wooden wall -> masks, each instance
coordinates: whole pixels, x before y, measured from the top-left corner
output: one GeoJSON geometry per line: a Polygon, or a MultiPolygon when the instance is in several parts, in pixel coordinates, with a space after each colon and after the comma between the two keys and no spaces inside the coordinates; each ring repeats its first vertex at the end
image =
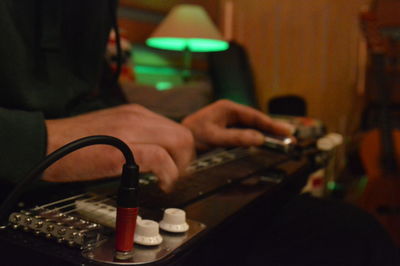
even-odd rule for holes
{"type": "Polygon", "coordinates": [[[233,11],[232,38],[247,48],[253,67],[260,105],[265,107],[269,99],[276,96],[291,94],[300,95],[306,99],[309,109],[309,115],[323,120],[331,131],[336,131],[347,134],[358,124],[361,99],[357,92],[358,60],[360,37],[357,18],[358,12],[365,0],[220,0],[221,15],[219,24],[224,28],[224,8],[229,2],[233,4],[233,11]]]}
{"type": "Polygon", "coordinates": [[[157,12],[163,14],[167,13],[169,9],[176,5],[181,4],[195,4],[203,6],[207,10],[209,14],[213,19],[217,19],[219,16],[219,11],[218,6],[219,0],[120,0],[120,5],[124,6],[128,6],[134,8],[144,10],[157,12]]]}

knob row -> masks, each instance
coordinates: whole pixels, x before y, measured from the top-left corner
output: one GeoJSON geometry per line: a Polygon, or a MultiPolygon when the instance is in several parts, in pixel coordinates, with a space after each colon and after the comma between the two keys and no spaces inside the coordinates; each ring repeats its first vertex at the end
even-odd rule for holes
{"type": "Polygon", "coordinates": [[[134,239],[135,243],[147,246],[153,246],[158,245],[163,241],[162,237],[159,232],[159,228],[165,231],[172,233],[182,233],[186,232],[190,228],[186,221],[186,214],[184,210],[173,208],[169,208],[164,211],[163,218],[158,224],[156,221],[145,219],[143,219],[138,215],[136,226],[135,234],[134,239]]]}

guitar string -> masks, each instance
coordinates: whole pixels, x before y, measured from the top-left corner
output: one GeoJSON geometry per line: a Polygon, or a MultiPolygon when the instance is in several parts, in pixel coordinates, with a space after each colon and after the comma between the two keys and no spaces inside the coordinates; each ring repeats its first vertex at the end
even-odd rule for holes
{"type": "MultiPolygon", "coordinates": [[[[109,216],[115,214],[115,211],[110,211],[109,209],[105,208],[102,206],[96,206],[97,207],[98,208],[86,208],[86,211],[87,212],[81,213],[78,210],[85,211],[85,209],[83,208],[76,208],[66,212],[63,213],[65,214],[69,214],[69,213],[77,211],[80,215],[94,222],[96,222],[106,226],[109,226],[115,222],[116,217],[111,217],[109,216]],[[99,213],[98,210],[99,210],[102,209],[106,211],[108,213],[99,213]]],[[[91,207],[95,206],[95,205],[94,204],[101,202],[105,202],[112,199],[108,198],[104,198],[103,200],[95,202],[95,203],[90,202],[86,202],[87,204],[91,204],[91,207]]],[[[110,205],[108,205],[108,206],[116,208],[114,206],[110,205]]],[[[115,226],[110,226],[113,227],[115,226]]]]}
{"type": "MultiPolygon", "coordinates": [[[[68,198],[54,202],[37,207],[34,210],[42,209],[46,208],[44,212],[40,213],[43,214],[61,210],[69,207],[75,205],[75,201],[71,203],[67,204],[54,208],[49,208],[49,207],[68,201],[79,199],[80,197],[84,197],[90,195],[89,194],[84,194],[86,193],[82,194],[68,198]]],[[[86,200],[92,200],[101,196],[95,194],[90,197],[85,199],[86,200]]]]}
{"type": "MultiPolygon", "coordinates": [[[[92,208],[86,211],[95,213],[95,217],[91,216],[93,215],[87,215],[90,216],[86,219],[90,222],[95,222],[108,226],[115,227],[110,224],[114,222],[113,218],[108,219],[106,218],[110,215],[105,214],[101,215],[97,214],[96,213],[97,210],[102,208],[102,206],[100,206],[94,209],[92,208]]],[[[85,203],[92,205],[90,206],[97,206],[94,204],[102,203],[112,199],[110,198],[97,195],[93,195],[91,198],[85,199],[85,201],[89,200],[89,201],[85,203]],[[95,198],[99,198],[97,197],[103,197],[99,200],[90,202],[95,198]]],[[[55,208],[47,210],[45,213],[57,211],[67,208],[71,206],[76,206],[76,202],[72,202],[74,203],[67,204],[60,207],[55,208]]],[[[50,217],[56,222],[60,222],[64,223],[65,221],[58,216],[54,216],[56,217],[50,217]]],[[[77,210],[78,208],[74,208],[74,209],[64,212],[56,213],[66,215],[77,210]]],[[[81,219],[86,217],[78,216],[74,216],[81,219]]]]}
{"type": "Polygon", "coordinates": [[[73,200],[83,196],[87,195],[87,193],[83,193],[78,195],[77,195],[67,198],[63,199],[53,202],[38,206],[33,209],[34,210],[42,209],[54,205],[67,201],[73,200]]]}
{"type": "MultiPolygon", "coordinates": [[[[106,197],[102,199],[94,202],[87,202],[85,199],[85,203],[88,204],[92,205],[90,206],[95,206],[97,207],[95,208],[91,208],[90,211],[96,211],[103,208],[103,206],[96,206],[96,203],[97,204],[105,202],[109,200],[111,200],[111,198],[108,198],[106,197]]],[[[79,212],[80,211],[78,210],[83,208],[76,207],[74,208],[63,213],[68,214],[77,211],[79,212]]],[[[70,206],[74,205],[76,206],[76,202],[70,204],[70,206]]],[[[110,205],[108,206],[112,207],[114,206],[110,205]]]]}
{"type": "MultiPolygon", "coordinates": [[[[233,149],[227,151],[227,150],[222,151],[215,154],[211,154],[195,161],[191,166],[198,164],[211,158],[219,157],[223,156],[224,158],[219,162],[206,168],[212,167],[242,157],[249,153],[248,149],[244,149],[243,147],[238,147],[233,149]]],[[[86,193],[81,194],[64,199],[50,203],[39,206],[33,209],[36,210],[46,208],[68,201],[75,200],[73,203],[68,204],[55,208],[51,209],[45,212],[58,211],[68,208],[72,206],[76,206],[76,200],[89,195],[86,193]]],[[[94,215],[100,220],[108,222],[114,222],[114,217],[110,218],[110,216],[105,213],[101,214],[94,215]]],[[[104,195],[105,198],[92,202],[86,202],[93,206],[112,199],[104,195]]],[[[62,213],[65,214],[69,214],[75,212],[79,212],[80,208],[76,207],[72,209],[62,213]]],[[[101,205],[96,208],[91,208],[90,211],[96,213],[100,209],[106,209],[101,205]]],[[[96,198],[103,197],[96,194],[91,197],[84,200],[85,201],[92,200],[96,198]]],[[[206,169],[202,168],[193,172],[198,172],[206,169]]],[[[108,206],[116,208],[111,205],[108,206]]]]}
{"type": "MultiPolygon", "coordinates": [[[[225,162],[232,160],[247,154],[247,150],[242,148],[243,147],[239,147],[228,151],[224,151],[216,154],[216,156],[214,153],[214,157],[228,154],[229,155],[235,155],[231,158],[227,158],[229,159],[224,161],[225,162]]],[[[48,204],[46,204],[39,207],[42,208],[47,207],[67,201],[72,200],[76,200],[77,198],[86,196],[88,194],[83,194],[65,199],[48,204]]],[[[57,208],[53,208],[52,211],[57,211],[76,205],[75,201],[74,203],[68,204],[57,208]]],[[[94,205],[111,199],[106,197],[104,199],[93,202],[88,202],[88,204],[90,204],[94,205]]],[[[212,155],[201,158],[202,159],[196,160],[196,163],[206,160],[213,157],[212,155]]],[[[64,213],[64,214],[68,214],[80,210],[77,207],[72,209],[65,212],[64,213]]],[[[99,211],[97,210],[104,208],[101,205],[96,208],[91,208],[91,211],[99,211]]],[[[89,198],[90,201],[91,200],[95,198],[100,197],[99,195],[94,195],[93,197],[89,198]]],[[[114,207],[115,206],[109,205],[110,207],[114,207]]],[[[85,199],[86,202],[88,199],[85,199]]]]}

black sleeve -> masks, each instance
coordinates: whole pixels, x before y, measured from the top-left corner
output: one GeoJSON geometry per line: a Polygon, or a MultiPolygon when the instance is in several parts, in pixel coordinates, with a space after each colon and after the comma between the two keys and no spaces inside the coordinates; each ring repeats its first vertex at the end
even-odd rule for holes
{"type": "Polygon", "coordinates": [[[111,25],[109,0],[70,0],[66,1],[52,0],[35,1],[27,0],[0,0],[0,31],[1,35],[0,46],[0,179],[14,180],[16,182],[25,176],[29,170],[46,155],[46,136],[45,119],[57,119],[71,116],[108,106],[109,104],[96,94],[99,81],[105,49],[111,25]]]}
{"type": "Polygon", "coordinates": [[[16,182],[25,176],[32,166],[41,160],[45,154],[46,150],[46,131],[44,123],[44,118],[42,112],[28,111],[21,111],[24,109],[12,108],[13,103],[13,98],[17,97],[19,93],[18,88],[10,86],[10,81],[17,80],[21,77],[18,75],[20,66],[19,62],[23,62],[26,59],[22,51],[23,41],[18,34],[10,14],[11,14],[10,2],[6,1],[0,1],[0,29],[2,36],[0,43],[0,143],[0,179],[16,182]]]}
{"type": "Polygon", "coordinates": [[[39,112],[30,112],[0,108],[0,178],[16,182],[25,176],[33,166],[39,162],[44,156],[46,152],[46,132],[43,115],[39,112]]]}

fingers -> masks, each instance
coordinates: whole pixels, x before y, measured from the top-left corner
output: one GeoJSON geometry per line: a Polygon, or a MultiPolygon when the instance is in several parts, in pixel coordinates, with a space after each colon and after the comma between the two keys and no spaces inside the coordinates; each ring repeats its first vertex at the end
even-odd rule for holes
{"type": "Polygon", "coordinates": [[[273,134],[291,136],[294,132],[294,127],[285,123],[275,121],[263,113],[250,107],[242,105],[226,100],[220,100],[208,106],[185,118],[182,122],[183,125],[190,129],[195,137],[197,149],[205,149],[214,146],[243,146],[260,145],[264,142],[262,132],[269,132],[273,134]],[[236,129],[231,127],[234,126],[243,126],[250,129],[236,129]]]}
{"type": "Polygon", "coordinates": [[[178,168],[176,164],[170,155],[165,149],[160,146],[152,144],[133,144],[132,147],[135,157],[137,163],[141,172],[150,172],[156,175],[159,179],[159,187],[165,191],[169,191],[172,187],[174,183],[179,177],[179,172],[178,168]]]}
{"type": "Polygon", "coordinates": [[[184,174],[189,163],[194,159],[195,155],[195,150],[194,139],[191,131],[184,127],[180,125],[176,125],[172,127],[169,126],[157,127],[153,130],[156,135],[152,137],[152,143],[156,144],[163,147],[170,155],[176,164],[180,173],[180,174],[184,174]]]}
{"type": "MultiPolygon", "coordinates": [[[[134,148],[134,154],[137,159],[142,171],[151,171],[159,177],[162,188],[166,189],[175,181],[179,174],[183,175],[195,154],[194,145],[194,139],[190,130],[175,122],[159,115],[139,105],[130,104],[80,115],[74,117],[56,120],[47,120],[46,124],[48,135],[48,153],[71,141],[84,136],[93,135],[110,135],[118,138],[134,148]]],[[[95,147],[85,152],[78,151],[69,158],[63,159],[57,170],[49,171],[45,177],[49,180],[59,181],[68,180],[80,180],[95,179],[110,176],[116,176],[120,174],[122,159],[118,151],[111,151],[103,152],[104,148],[95,147]],[[63,175],[69,176],[66,179],[63,175]],[[82,161],[89,162],[83,164],[82,161]]]]}
{"type": "Polygon", "coordinates": [[[139,105],[132,104],[120,107],[118,111],[123,111],[123,115],[126,120],[126,124],[131,125],[128,129],[123,131],[122,139],[128,140],[132,143],[144,143],[155,144],[161,146],[169,153],[176,164],[181,174],[185,172],[187,166],[194,157],[195,155],[195,150],[194,139],[191,131],[179,124],[171,120],[161,116],[139,105]]]}
{"type": "Polygon", "coordinates": [[[256,130],[250,129],[238,129],[228,128],[214,127],[211,129],[213,133],[209,134],[208,143],[214,146],[247,146],[245,147],[254,146],[258,146],[263,144],[264,138],[263,134],[256,130]]]}
{"type": "Polygon", "coordinates": [[[238,123],[250,127],[259,129],[263,131],[270,132],[279,135],[291,136],[294,132],[294,127],[289,124],[282,122],[275,121],[268,116],[261,112],[257,110],[250,107],[238,104],[231,102],[227,102],[223,104],[225,104],[232,114],[231,116],[233,120],[230,121],[230,123],[238,123]]]}

